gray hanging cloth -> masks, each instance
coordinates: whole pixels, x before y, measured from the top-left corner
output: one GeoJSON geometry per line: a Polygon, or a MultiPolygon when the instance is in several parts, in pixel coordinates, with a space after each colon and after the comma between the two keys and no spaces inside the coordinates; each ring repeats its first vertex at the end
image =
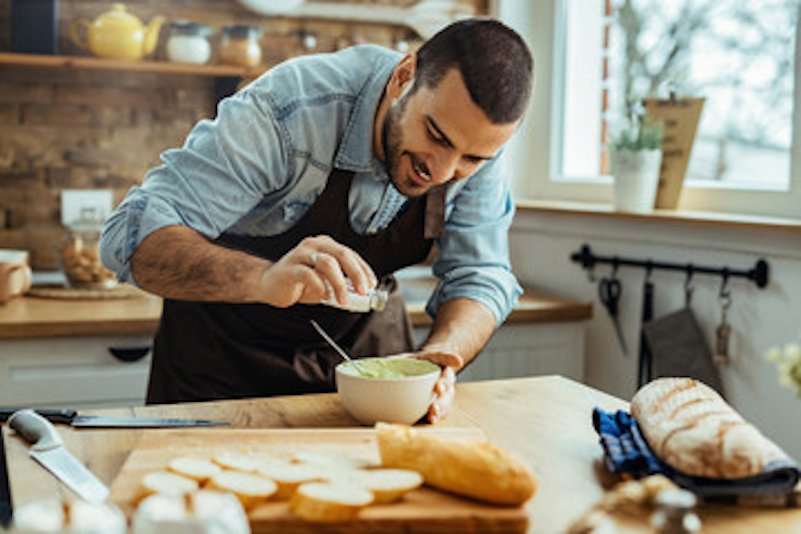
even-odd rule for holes
{"type": "Polygon", "coordinates": [[[712,354],[705,340],[702,332],[690,307],[686,307],[668,315],[649,322],[643,326],[643,333],[651,354],[651,379],[661,377],[689,377],[702,381],[724,396],[723,388],[718,369],[714,363],[712,354]]]}

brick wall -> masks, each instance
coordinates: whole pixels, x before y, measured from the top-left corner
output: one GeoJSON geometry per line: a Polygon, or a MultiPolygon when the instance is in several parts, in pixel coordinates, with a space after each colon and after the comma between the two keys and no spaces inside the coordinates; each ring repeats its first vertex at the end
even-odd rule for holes
{"type": "MultiPolygon", "coordinates": [[[[0,65],[0,248],[29,249],[34,269],[58,268],[55,248],[66,232],[60,223],[60,193],[62,189],[111,188],[118,202],[132,184],[139,183],[147,170],[158,163],[161,151],[180,144],[198,119],[214,115],[214,79],[209,77],[89,70],[61,70],[0,65]]],[[[266,65],[307,52],[303,47],[302,32],[312,32],[317,38],[317,51],[331,51],[356,42],[371,42],[388,46],[410,38],[408,30],[400,26],[360,24],[258,17],[232,0],[132,0],[125,3],[129,11],[146,21],[158,13],[169,20],[183,18],[220,28],[225,24],[246,23],[263,28],[262,48],[266,65]]],[[[70,21],[81,18],[91,19],[110,8],[111,1],[87,0],[60,0],[60,50],[64,55],[86,55],[68,40],[70,21]]],[[[10,0],[0,0],[0,52],[10,52],[10,0]]],[[[165,25],[154,59],[164,58],[165,25]]],[[[385,0],[377,3],[396,5],[414,5],[414,0],[385,0]]],[[[486,12],[486,0],[474,0],[479,12],[486,12]]]]}

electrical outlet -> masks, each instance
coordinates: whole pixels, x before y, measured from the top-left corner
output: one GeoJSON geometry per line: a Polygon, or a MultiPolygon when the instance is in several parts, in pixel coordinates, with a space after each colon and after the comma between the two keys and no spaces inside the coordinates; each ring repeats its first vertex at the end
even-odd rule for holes
{"type": "Polygon", "coordinates": [[[92,209],[95,217],[100,220],[105,220],[111,213],[113,202],[113,194],[111,190],[105,189],[66,189],[61,191],[61,223],[67,226],[80,219],[82,214],[85,209],[92,209]]]}

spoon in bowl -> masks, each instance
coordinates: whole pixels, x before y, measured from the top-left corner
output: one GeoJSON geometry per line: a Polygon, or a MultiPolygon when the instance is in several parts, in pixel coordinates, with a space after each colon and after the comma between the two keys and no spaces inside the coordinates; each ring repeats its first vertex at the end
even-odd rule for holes
{"type": "Polygon", "coordinates": [[[345,360],[352,363],[353,367],[362,375],[366,375],[361,369],[357,362],[352,359],[322,328],[313,318],[310,322],[317,331],[334,350],[345,360]]]}

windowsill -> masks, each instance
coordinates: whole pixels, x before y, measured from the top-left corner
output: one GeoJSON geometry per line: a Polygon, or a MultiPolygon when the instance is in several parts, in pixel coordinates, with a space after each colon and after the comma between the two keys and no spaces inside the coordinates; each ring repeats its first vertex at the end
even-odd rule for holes
{"type": "Polygon", "coordinates": [[[616,211],[612,205],[554,200],[537,200],[526,199],[515,201],[518,212],[569,214],[604,218],[627,219],[634,221],[650,221],[672,223],[701,225],[723,227],[786,231],[801,233],[801,219],[766,216],[745,215],[711,212],[703,212],[657,209],[649,213],[640,213],[616,211]]]}

